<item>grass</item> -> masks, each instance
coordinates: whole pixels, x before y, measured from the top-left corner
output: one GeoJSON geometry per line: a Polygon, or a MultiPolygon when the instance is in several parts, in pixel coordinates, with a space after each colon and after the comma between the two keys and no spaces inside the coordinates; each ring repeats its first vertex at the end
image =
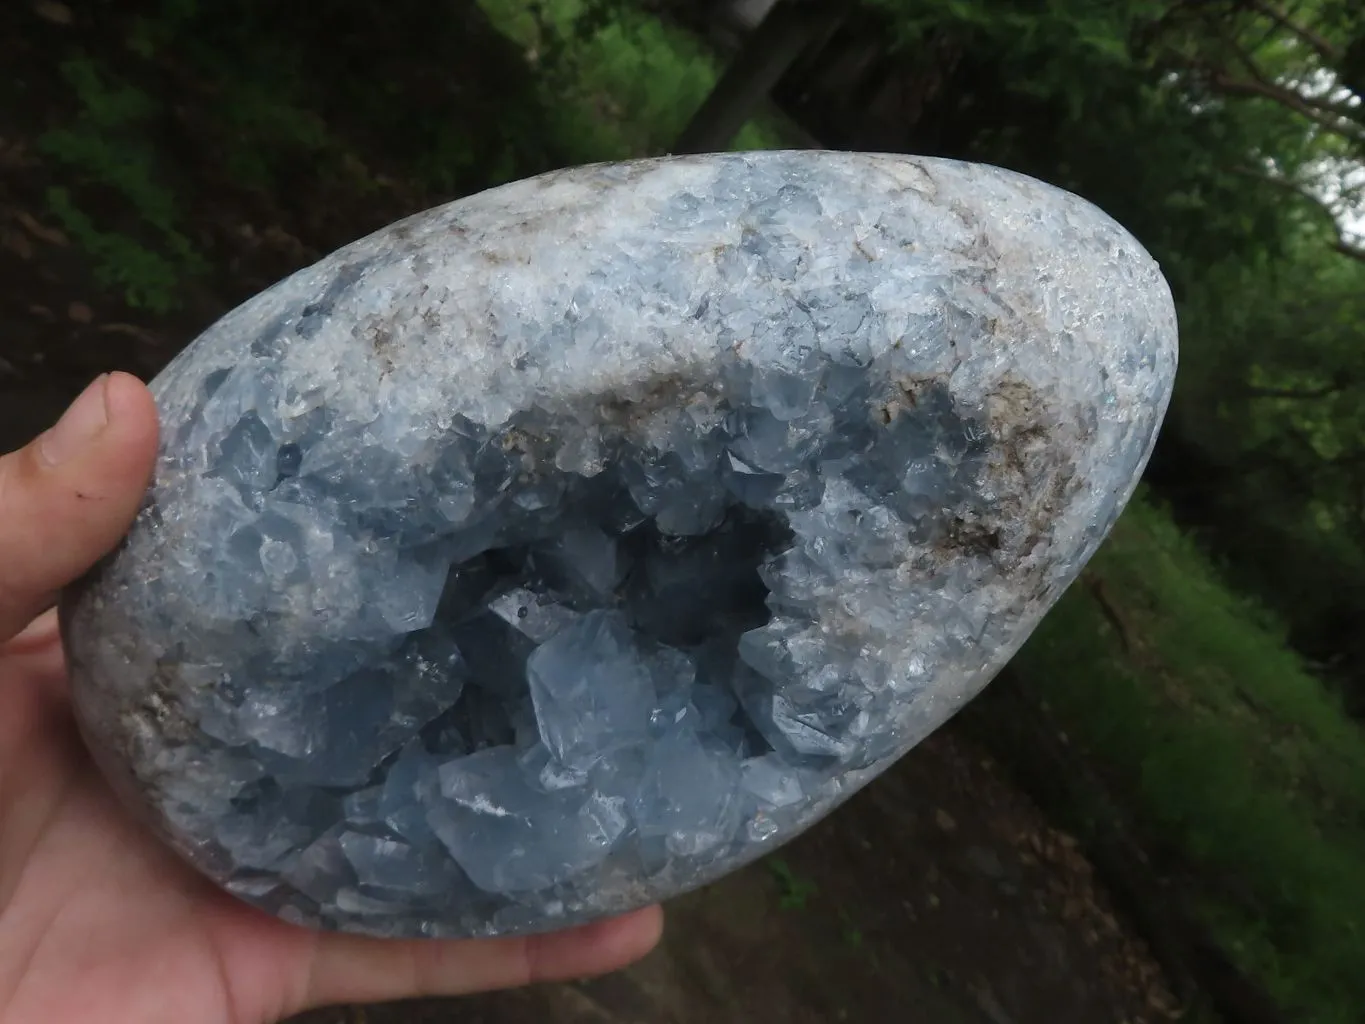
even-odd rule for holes
{"type": "Polygon", "coordinates": [[[804,910],[811,898],[818,894],[818,887],[812,880],[797,873],[785,858],[774,856],[766,859],[765,863],[769,871],[777,883],[779,891],[779,908],[783,910],[804,910]]]}
{"type": "Polygon", "coordinates": [[[1333,1024],[1356,1021],[1365,998],[1365,771],[1365,737],[1286,645],[1279,630],[1262,610],[1228,590],[1200,551],[1150,504],[1134,503],[1089,569],[1102,582],[1105,610],[1089,588],[1076,586],[1049,616],[1015,661],[1015,668],[1041,693],[1072,740],[1093,754],[1145,831],[1179,854],[1206,881],[1198,909],[1233,958],[1301,1019],[1333,1024]]]}
{"type": "MultiPolygon", "coordinates": [[[[185,285],[209,271],[210,261],[190,239],[173,173],[176,157],[163,146],[169,110],[162,94],[152,95],[128,81],[105,55],[96,57],[77,52],[62,62],[59,72],[74,101],[74,116],[41,135],[37,148],[49,159],[55,184],[46,191],[49,212],[89,257],[97,284],[118,293],[130,307],[163,314],[181,305],[185,285]]],[[[218,103],[212,113],[239,142],[222,155],[229,175],[245,186],[270,188],[270,162],[286,148],[323,163],[329,158],[344,168],[343,153],[328,149],[328,140],[317,116],[291,106],[289,91],[279,83],[225,74],[216,92],[218,103]]],[[[169,46],[198,8],[195,0],[164,0],[156,17],[139,17],[125,40],[124,69],[148,68],[163,47],[169,46]]],[[[278,66],[290,67],[288,59],[276,61],[278,66]]]]}
{"type": "Polygon", "coordinates": [[[47,191],[48,210],[90,258],[98,284],[121,291],[128,305],[162,313],[176,306],[178,288],[185,279],[203,272],[207,264],[182,231],[180,212],[163,179],[156,152],[147,139],[148,126],[161,114],[160,104],[139,89],[105,72],[96,61],[80,55],[62,62],[60,73],[76,100],[77,113],[69,124],[51,129],[39,139],[38,148],[64,173],[67,184],[54,186],[47,191]],[[102,228],[78,205],[72,190],[100,191],[110,204],[127,209],[137,227],[129,233],[102,228]]]}
{"type": "MultiPolygon", "coordinates": [[[[529,62],[540,71],[546,102],[556,107],[556,128],[562,149],[576,162],[623,159],[664,153],[712,88],[720,71],[716,59],[689,34],[672,28],[653,17],[628,13],[580,36],[576,21],[585,11],[583,0],[550,0],[539,5],[539,16],[525,0],[478,0],[495,25],[524,48],[529,62]]],[[[772,149],[782,146],[781,131],[763,119],[754,119],[741,130],[731,146],[736,150],[772,149]]]]}

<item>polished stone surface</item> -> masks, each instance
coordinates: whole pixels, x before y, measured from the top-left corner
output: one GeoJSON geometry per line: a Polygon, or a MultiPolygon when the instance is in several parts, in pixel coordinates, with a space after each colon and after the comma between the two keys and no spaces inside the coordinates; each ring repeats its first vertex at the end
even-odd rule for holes
{"type": "Polygon", "coordinates": [[[944,721],[1005,663],[1097,547],[1131,493],[1152,446],[1175,373],[1177,324],[1158,266],[1119,225],[1079,198],[996,168],[906,157],[800,152],[669,159],[574,169],[515,183],[403,221],[296,274],[215,323],[154,382],[165,436],[155,484],[127,544],[65,600],[64,625],[82,727],[108,775],[177,850],[233,893],[292,920],[383,935],[475,935],[550,929],[673,895],[742,865],[822,817],[944,721]]]}

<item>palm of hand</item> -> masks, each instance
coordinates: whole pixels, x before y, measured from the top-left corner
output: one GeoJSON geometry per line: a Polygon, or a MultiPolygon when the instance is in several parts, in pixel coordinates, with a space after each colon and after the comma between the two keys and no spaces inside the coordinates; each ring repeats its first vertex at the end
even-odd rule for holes
{"type": "Polygon", "coordinates": [[[0,459],[0,1024],[160,1024],[267,1024],[312,1006],[470,992],[607,972],[641,957],[658,941],[661,920],[657,907],[567,932],[521,939],[396,942],[316,933],[278,921],[225,895],[189,869],[124,812],[92,764],[77,734],[66,693],[66,673],[54,614],[44,615],[7,644],[2,643],[59,588],[95,560],[126,529],[145,483],[155,442],[155,414],[144,388],[130,377],[106,379],[107,420],[84,454],[55,467],[44,464],[35,445],[0,459]]]}
{"type": "Polygon", "coordinates": [[[314,934],[279,923],[222,895],[190,871],[124,815],[84,754],[62,695],[64,674],[54,623],[47,622],[38,635],[17,645],[0,658],[0,859],[0,899],[5,927],[0,933],[0,1003],[15,1022],[101,1020],[113,1024],[168,1020],[245,1024],[279,1019],[315,1000],[318,942],[314,934]]]}

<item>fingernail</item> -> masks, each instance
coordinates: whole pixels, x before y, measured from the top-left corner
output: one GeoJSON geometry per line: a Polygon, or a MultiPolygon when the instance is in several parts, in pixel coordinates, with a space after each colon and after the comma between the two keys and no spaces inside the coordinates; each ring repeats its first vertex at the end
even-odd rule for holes
{"type": "Polygon", "coordinates": [[[59,421],[42,436],[39,443],[40,453],[46,462],[54,466],[70,460],[98,436],[108,423],[105,395],[108,374],[100,374],[68,408],[59,421]]]}

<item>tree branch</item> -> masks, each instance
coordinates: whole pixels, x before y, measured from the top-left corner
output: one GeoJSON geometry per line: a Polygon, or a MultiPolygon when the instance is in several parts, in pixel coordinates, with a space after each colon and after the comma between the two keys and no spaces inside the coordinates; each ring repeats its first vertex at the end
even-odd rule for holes
{"type": "MultiPolygon", "coordinates": [[[[1298,113],[1330,131],[1356,143],[1365,141],[1365,128],[1360,119],[1363,111],[1349,102],[1308,94],[1292,85],[1287,85],[1267,73],[1254,56],[1255,48],[1250,49],[1224,26],[1214,30],[1248,77],[1231,74],[1223,65],[1194,60],[1186,65],[1189,70],[1202,73],[1213,88],[1228,94],[1266,98],[1298,113]]],[[[1262,10],[1259,0],[1250,0],[1254,9],[1262,10]]]]}
{"type": "Polygon", "coordinates": [[[1313,49],[1326,61],[1336,62],[1340,55],[1335,47],[1322,36],[1308,28],[1293,21],[1288,14],[1270,3],[1262,0],[1253,0],[1250,6],[1270,19],[1313,49]]]}
{"type": "Polygon", "coordinates": [[[1334,250],[1340,254],[1361,262],[1365,262],[1365,246],[1354,243],[1344,237],[1339,236],[1337,242],[1333,245],[1334,250]]]}
{"type": "Polygon", "coordinates": [[[1300,184],[1292,180],[1246,167],[1235,167],[1231,170],[1240,176],[1247,177],[1291,193],[1300,199],[1311,204],[1324,216],[1330,220],[1337,235],[1332,247],[1338,253],[1360,262],[1365,262],[1365,246],[1352,241],[1343,234],[1335,213],[1319,198],[1315,196],[1300,184]]]}
{"type": "Polygon", "coordinates": [[[1208,81],[1214,89],[1228,95],[1250,96],[1268,99],[1285,107],[1326,129],[1354,143],[1365,142],[1365,127],[1343,112],[1338,105],[1308,97],[1292,89],[1267,80],[1249,66],[1248,73],[1253,76],[1250,80],[1236,77],[1215,70],[1208,81]]]}

